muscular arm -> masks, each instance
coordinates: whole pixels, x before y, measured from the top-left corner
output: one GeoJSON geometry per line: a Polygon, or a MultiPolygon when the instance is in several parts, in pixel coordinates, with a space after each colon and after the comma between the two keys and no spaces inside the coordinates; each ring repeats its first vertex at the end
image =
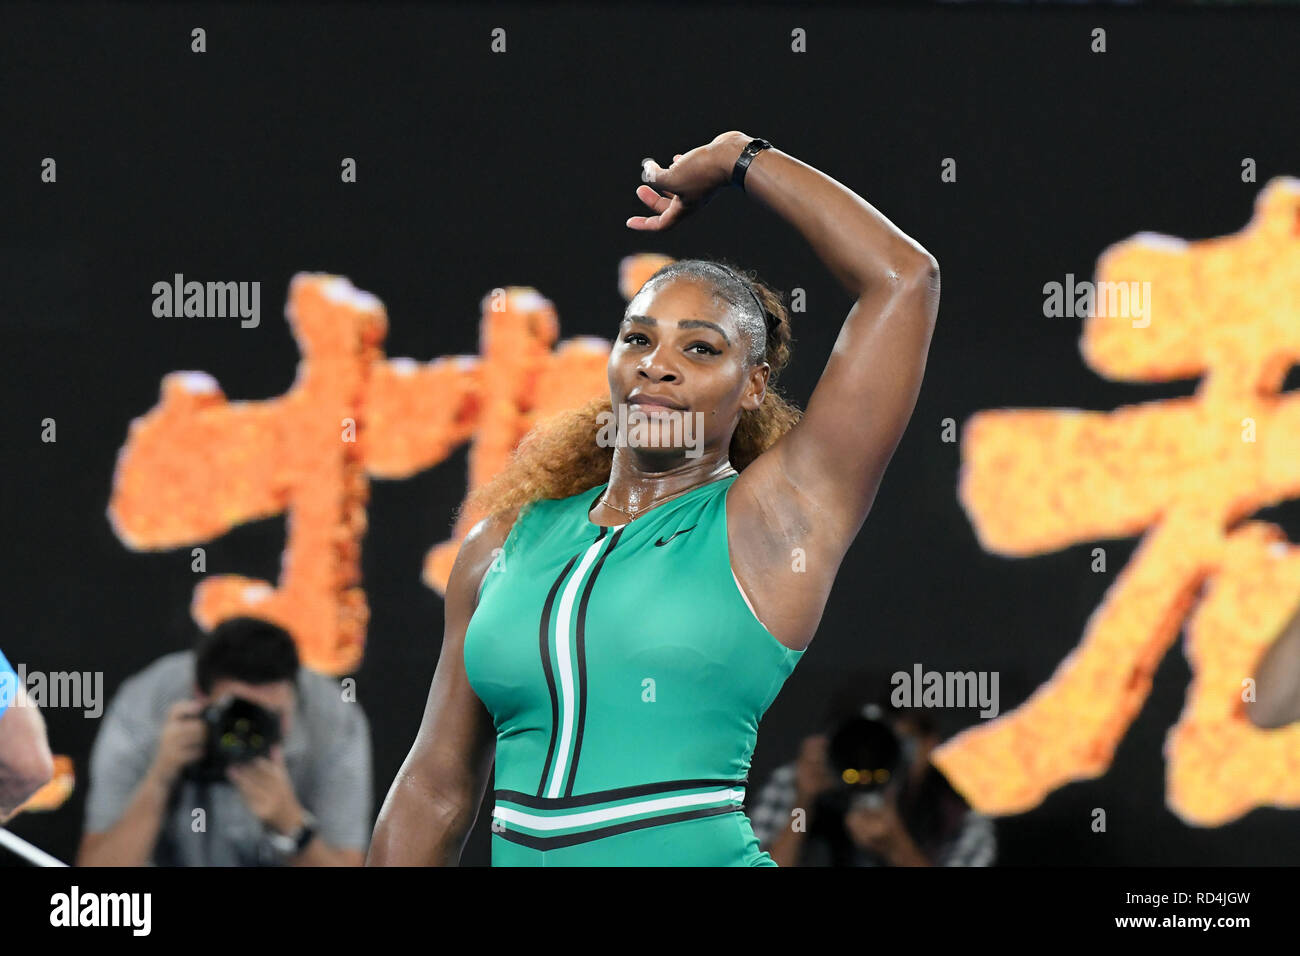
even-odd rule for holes
{"type": "Polygon", "coordinates": [[[53,760],[47,740],[44,722],[37,707],[28,700],[24,687],[17,686],[13,701],[0,716],[0,823],[5,822],[14,811],[53,776],[53,760]]]}
{"type": "Polygon", "coordinates": [[[1286,627],[1260,661],[1256,676],[1256,701],[1246,703],[1246,713],[1251,722],[1263,729],[1275,729],[1300,720],[1300,607],[1297,608],[1286,627]]]}
{"type": "MultiPolygon", "coordinates": [[[[939,304],[939,271],[936,259],[852,190],[823,173],[778,150],[768,149],[756,154],[744,180],[746,193],[774,211],[803,235],[820,259],[856,300],[844,322],[829,359],[799,424],[741,474],[733,487],[743,516],[773,524],[804,524],[814,531],[812,545],[837,565],[864,522],[888,464],[915,407],[939,304]]],[[[721,163],[734,163],[748,137],[741,135],[721,153],[721,163]]]]}
{"type": "Polygon", "coordinates": [[[370,865],[458,865],[463,846],[475,822],[489,776],[495,751],[495,730],[490,716],[468,683],[463,664],[464,635],[476,604],[479,585],[494,557],[493,550],[503,544],[514,518],[485,519],[475,526],[462,545],[450,575],[445,602],[445,634],[440,655],[417,738],[388,793],[378,817],[366,863],[370,865]]]}

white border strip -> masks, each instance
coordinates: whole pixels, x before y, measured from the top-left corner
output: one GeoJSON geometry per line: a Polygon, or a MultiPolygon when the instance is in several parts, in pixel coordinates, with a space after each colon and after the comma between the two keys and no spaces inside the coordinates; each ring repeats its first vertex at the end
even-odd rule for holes
{"type": "Polygon", "coordinates": [[[493,816],[531,829],[552,830],[595,824],[644,813],[716,802],[722,800],[742,801],[745,790],[725,789],[711,792],[662,798],[598,810],[585,811],[559,816],[541,816],[498,806],[493,808],[493,816]]]}

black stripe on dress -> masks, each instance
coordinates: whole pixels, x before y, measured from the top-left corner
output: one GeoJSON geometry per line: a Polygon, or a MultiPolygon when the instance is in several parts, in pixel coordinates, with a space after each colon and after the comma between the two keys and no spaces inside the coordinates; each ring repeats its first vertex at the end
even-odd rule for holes
{"type": "Polygon", "coordinates": [[[560,810],[594,805],[634,797],[691,789],[714,787],[740,788],[748,786],[748,777],[739,780],[711,778],[676,780],[629,786],[573,796],[554,798],[528,794],[521,791],[502,789],[494,790],[494,800],[506,801],[533,809],[546,810],[560,810]]]}
{"type": "Polygon", "coordinates": [[[545,792],[546,779],[549,774],[557,743],[559,716],[559,705],[554,673],[551,665],[548,635],[555,597],[574,564],[586,549],[573,556],[555,580],[548,594],[541,617],[539,642],[541,659],[551,703],[551,721],[552,731],[538,789],[537,797],[542,797],[545,792]]]}
{"type": "Polygon", "coordinates": [[[609,554],[616,548],[626,526],[619,528],[613,535],[608,546],[601,555],[588,579],[581,599],[577,618],[576,635],[576,653],[578,672],[578,698],[579,706],[573,756],[569,767],[566,784],[563,792],[565,797],[571,796],[583,738],[587,693],[587,678],[585,662],[585,620],[589,598],[602,566],[609,554]]]}

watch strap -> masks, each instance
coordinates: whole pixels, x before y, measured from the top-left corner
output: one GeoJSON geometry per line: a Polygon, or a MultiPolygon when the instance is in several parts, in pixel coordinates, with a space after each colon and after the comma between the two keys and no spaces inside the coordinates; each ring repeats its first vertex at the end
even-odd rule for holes
{"type": "Polygon", "coordinates": [[[304,821],[295,838],[296,852],[301,853],[315,836],[317,831],[317,822],[315,817],[309,812],[304,812],[304,821]]]}
{"type": "Polygon", "coordinates": [[[755,156],[764,149],[772,148],[772,144],[763,138],[753,138],[745,147],[734,165],[730,182],[743,190],[745,176],[749,166],[755,156]]]}

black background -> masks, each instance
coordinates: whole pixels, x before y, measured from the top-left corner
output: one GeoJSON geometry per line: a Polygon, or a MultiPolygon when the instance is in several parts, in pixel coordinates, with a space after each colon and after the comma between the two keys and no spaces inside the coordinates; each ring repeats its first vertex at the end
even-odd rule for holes
{"type": "MultiPolygon", "coordinates": [[[[760,785],[819,722],[826,697],[855,671],[873,688],[898,669],[999,670],[1004,713],[1025,699],[1072,647],[1137,541],[1107,541],[1109,575],[1090,573],[1088,544],[1015,561],[983,553],[956,496],[959,446],[940,441],[940,421],[999,406],[1104,408],[1193,392],[1195,381],[1142,385],[1106,382],[1081,362],[1078,319],[1042,317],[1043,283],[1090,276],[1101,250],[1144,229],[1195,240],[1244,228],[1256,194],[1273,175],[1300,174],[1293,110],[1300,17],[1288,10],[951,7],[525,6],[176,6],[13,6],[0,9],[3,393],[4,653],[34,670],[103,670],[107,696],[131,673],[191,640],[189,550],[134,554],[117,541],[105,516],[113,467],[130,420],[154,407],[163,374],[186,368],[210,372],[230,400],[277,397],[291,386],[299,356],[282,315],[290,278],[298,271],[334,271],[384,300],[390,321],[385,353],[419,359],[478,351],[478,300],[498,285],[533,285],[558,306],[562,335],[612,335],[624,304],[616,287],[618,258],[637,251],[733,258],[780,288],[808,291],[785,388],[805,405],[851,302],[796,232],[757,203],[731,191],[677,229],[658,235],[627,230],[644,155],[662,162],[731,128],[762,136],[855,190],[935,255],[942,266],[942,304],[920,401],[866,525],[844,562],[817,638],[764,720],[750,778],[760,785]],[[244,330],[237,319],[153,318],[151,285],[178,272],[196,278],[262,282],[262,325],[244,330]],[[357,158],[358,183],[340,183],[342,157],[357,158]],[[190,53],[190,29],[207,29],[207,53],[190,53]],[[57,159],[58,184],[40,182],[40,161],[57,159]],[[807,30],[808,53],[789,52],[792,28],[807,30]],[[506,28],[508,53],[490,53],[492,28],[506,28]],[[1259,183],[1241,183],[1242,158],[1258,161],[1259,183]],[[1108,53],[1089,52],[1095,26],[1107,28],[1108,53]],[[942,158],[957,158],[958,182],[940,182],[942,158]],[[58,443],[40,442],[44,417],[57,419],[58,443]]],[[[1179,646],[1161,664],[1152,693],[1103,778],[1062,787],[1033,812],[999,821],[1000,863],[1281,864],[1296,858],[1295,819],[1269,808],[1217,829],[1188,828],[1164,806],[1162,741],[1179,714],[1190,673],[1179,646]],[[1108,833],[1091,832],[1091,808],[1107,808],[1108,833]]],[[[424,553],[447,536],[466,481],[465,449],[412,480],[372,482],[363,570],[372,619],[357,687],[374,735],[376,811],[416,732],[441,641],[442,602],[419,578],[424,553]]],[[[60,811],[19,816],[12,829],[66,860],[76,853],[95,721],[58,708],[46,712],[52,748],[76,760],[78,788],[60,811]]],[[[277,579],[285,526],[276,517],[206,543],[209,571],[277,579]]],[[[482,813],[463,862],[487,863],[487,813],[482,813]]],[[[936,714],[946,734],[979,720],[970,710],[936,714]]],[[[1300,513],[1287,506],[1267,514],[1300,537],[1300,513]]]]}

